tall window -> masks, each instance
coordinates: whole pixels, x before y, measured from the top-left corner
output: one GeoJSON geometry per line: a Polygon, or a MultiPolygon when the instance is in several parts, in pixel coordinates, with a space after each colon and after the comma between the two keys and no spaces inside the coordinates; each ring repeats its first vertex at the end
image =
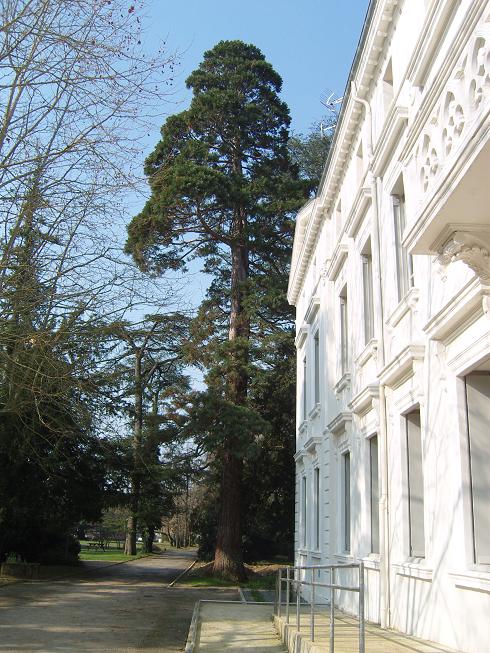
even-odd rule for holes
{"type": "Polygon", "coordinates": [[[371,532],[371,553],[379,553],[380,550],[379,545],[379,486],[378,463],[378,439],[376,435],[369,439],[370,463],[370,510],[371,532]]]}
{"type": "Polygon", "coordinates": [[[320,350],[319,335],[319,331],[316,331],[314,338],[314,396],[315,404],[320,404],[320,350]]]}
{"type": "Polygon", "coordinates": [[[314,470],[314,485],[315,507],[315,549],[319,551],[320,545],[320,470],[317,466],[314,470]]]}
{"type": "Polygon", "coordinates": [[[412,258],[407,251],[402,245],[403,234],[406,226],[405,215],[405,199],[403,194],[392,195],[394,221],[395,245],[397,276],[398,299],[400,302],[413,284],[413,273],[412,258]]]}
{"type": "Polygon", "coordinates": [[[372,257],[369,244],[369,249],[364,253],[362,258],[363,274],[364,326],[364,335],[366,345],[374,336],[374,314],[373,291],[372,257]]]}
{"type": "Polygon", "coordinates": [[[405,417],[408,470],[407,468],[408,487],[409,517],[409,555],[415,557],[425,557],[424,511],[423,465],[422,452],[420,410],[410,412],[405,417]]]}
{"type": "Polygon", "coordinates": [[[490,564],[490,512],[489,508],[490,484],[490,372],[474,372],[465,377],[467,413],[467,430],[468,436],[473,526],[474,556],[474,562],[481,564],[490,564]]]}
{"type": "Polygon", "coordinates": [[[303,382],[302,386],[303,386],[302,408],[302,412],[303,420],[307,420],[307,359],[304,355],[303,362],[303,382]]]}
{"type": "Polygon", "coordinates": [[[302,478],[302,544],[305,548],[307,544],[307,480],[305,475],[302,478]]]}
{"type": "Polygon", "coordinates": [[[383,104],[385,112],[389,109],[394,97],[394,85],[392,63],[391,58],[386,67],[383,77],[383,104]]]}
{"type": "Polygon", "coordinates": [[[340,296],[340,343],[341,365],[341,375],[345,374],[348,370],[349,366],[349,357],[348,334],[348,314],[347,291],[345,286],[340,296]]]}
{"type": "Polygon", "coordinates": [[[335,218],[334,216],[335,224],[335,229],[336,237],[338,237],[340,233],[342,225],[342,209],[341,200],[339,200],[336,206],[335,211],[335,218]]]}
{"type": "Polygon", "coordinates": [[[346,552],[350,552],[351,548],[351,511],[350,488],[350,453],[348,452],[342,455],[342,540],[343,550],[346,552]]]}

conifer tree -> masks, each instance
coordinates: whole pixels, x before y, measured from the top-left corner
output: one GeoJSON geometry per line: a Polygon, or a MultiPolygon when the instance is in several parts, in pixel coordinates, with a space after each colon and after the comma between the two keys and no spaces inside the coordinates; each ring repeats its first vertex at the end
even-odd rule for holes
{"type": "Polygon", "coordinates": [[[288,153],[290,116],[286,105],[279,97],[282,81],[257,47],[238,41],[222,41],[204,55],[203,61],[186,81],[194,94],[189,109],[169,118],[162,128],[162,138],[147,160],[145,169],[152,193],[144,209],[130,224],[127,249],[142,268],[154,272],[183,268],[191,258],[205,259],[204,270],[215,277],[194,326],[194,360],[206,368],[210,395],[208,406],[214,406],[215,426],[221,437],[216,438],[214,456],[221,468],[221,487],[214,572],[224,577],[243,578],[241,521],[240,513],[244,454],[254,416],[247,415],[253,329],[257,322],[258,298],[267,288],[267,276],[274,268],[274,260],[290,250],[292,233],[292,214],[308,194],[308,183],[301,181],[288,153]]]}

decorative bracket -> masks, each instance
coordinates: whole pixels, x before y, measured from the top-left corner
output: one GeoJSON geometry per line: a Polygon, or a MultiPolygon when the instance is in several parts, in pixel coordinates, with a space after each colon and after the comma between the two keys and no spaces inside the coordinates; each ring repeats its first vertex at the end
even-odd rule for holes
{"type": "Polygon", "coordinates": [[[486,282],[490,281],[490,245],[482,238],[473,233],[461,231],[456,231],[452,235],[444,244],[439,252],[437,260],[441,266],[446,266],[453,262],[462,261],[472,269],[482,282],[486,282]]]}

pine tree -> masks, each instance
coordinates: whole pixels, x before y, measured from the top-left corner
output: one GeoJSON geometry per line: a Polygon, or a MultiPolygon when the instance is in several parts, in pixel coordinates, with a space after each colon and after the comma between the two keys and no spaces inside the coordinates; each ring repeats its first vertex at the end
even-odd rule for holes
{"type": "MultiPolygon", "coordinates": [[[[194,92],[189,109],[168,119],[162,129],[162,137],[145,166],[152,193],[144,209],[130,224],[127,248],[141,267],[154,272],[183,268],[188,260],[199,257],[205,260],[205,271],[214,275],[207,302],[202,305],[195,327],[193,356],[208,370],[207,382],[212,393],[211,402],[222,402],[223,415],[244,416],[247,408],[250,369],[251,336],[256,308],[255,292],[258,278],[263,279],[274,263],[274,258],[290,248],[292,231],[291,216],[308,194],[308,184],[300,181],[296,167],[289,158],[288,145],[290,116],[286,104],[280,100],[281,79],[257,47],[238,41],[222,41],[204,55],[204,60],[188,79],[187,84],[194,92]],[[211,300],[221,293],[220,307],[211,300]]],[[[227,431],[214,453],[221,466],[221,488],[214,572],[224,577],[243,578],[241,507],[244,440],[241,423],[228,418],[219,425],[227,431]]]]}

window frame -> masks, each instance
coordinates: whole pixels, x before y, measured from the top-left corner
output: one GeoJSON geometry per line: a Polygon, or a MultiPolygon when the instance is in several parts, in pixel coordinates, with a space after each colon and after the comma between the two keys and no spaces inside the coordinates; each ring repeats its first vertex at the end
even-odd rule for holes
{"type": "Polygon", "coordinates": [[[343,554],[351,555],[352,549],[352,534],[351,505],[351,450],[346,450],[341,453],[341,469],[340,471],[341,485],[341,550],[343,554]]]}
{"type": "Polygon", "coordinates": [[[350,359],[348,311],[348,301],[347,284],[342,289],[339,295],[339,319],[340,351],[340,369],[341,377],[348,373],[349,369],[350,359]]]}
{"type": "Polygon", "coordinates": [[[379,470],[379,445],[378,434],[374,433],[368,440],[369,450],[369,492],[370,514],[370,553],[375,554],[380,554],[380,530],[379,507],[379,487],[380,483],[379,470]],[[374,496],[373,489],[373,444],[376,440],[376,496],[374,496]],[[374,536],[376,533],[376,539],[374,536]]]}
{"type": "Polygon", "coordinates": [[[413,286],[413,261],[412,257],[403,246],[403,235],[406,225],[405,199],[404,190],[400,192],[395,192],[391,194],[394,234],[395,256],[397,287],[397,293],[398,303],[402,300],[413,286]]]}
{"type": "Polygon", "coordinates": [[[425,502],[425,482],[424,467],[422,417],[421,415],[420,406],[416,406],[403,415],[405,445],[406,451],[406,481],[408,517],[407,521],[408,531],[408,552],[410,558],[425,559],[427,554],[426,537],[425,502]],[[415,488],[416,474],[420,471],[421,485],[419,491],[422,497],[421,508],[417,510],[417,493],[411,489],[415,488]],[[411,437],[410,428],[409,424],[415,424],[409,418],[417,413],[418,415],[418,435],[417,439],[411,437]],[[415,531],[416,519],[420,517],[420,512],[422,516],[422,529],[421,533],[415,531]],[[423,542],[423,549],[419,548],[417,540],[421,538],[423,542]],[[420,461],[419,470],[414,466],[420,461]],[[420,453],[420,459],[416,458],[418,453],[420,453]],[[409,443],[412,439],[412,445],[409,443]]]}
{"type": "Polygon", "coordinates": [[[320,402],[320,331],[318,327],[314,333],[313,342],[313,348],[314,370],[314,403],[316,407],[320,402]]]}
{"type": "Polygon", "coordinates": [[[479,552],[479,538],[480,530],[484,530],[476,523],[475,508],[475,474],[474,470],[476,461],[472,460],[472,451],[475,447],[475,443],[472,444],[472,440],[470,430],[470,409],[468,401],[468,377],[473,376],[484,376],[488,377],[490,382],[490,372],[482,370],[468,372],[463,378],[465,419],[464,424],[464,429],[467,467],[468,471],[468,488],[470,512],[471,548],[472,564],[482,568],[488,570],[490,564],[490,535],[487,535],[489,541],[486,543],[489,553],[481,555],[479,552]]]}
{"type": "Polygon", "coordinates": [[[366,346],[375,336],[374,314],[374,295],[373,272],[373,267],[372,256],[370,252],[366,252],[361,255],[362,267],[363,291],[364,330],[364,341],[366,346]]]}

